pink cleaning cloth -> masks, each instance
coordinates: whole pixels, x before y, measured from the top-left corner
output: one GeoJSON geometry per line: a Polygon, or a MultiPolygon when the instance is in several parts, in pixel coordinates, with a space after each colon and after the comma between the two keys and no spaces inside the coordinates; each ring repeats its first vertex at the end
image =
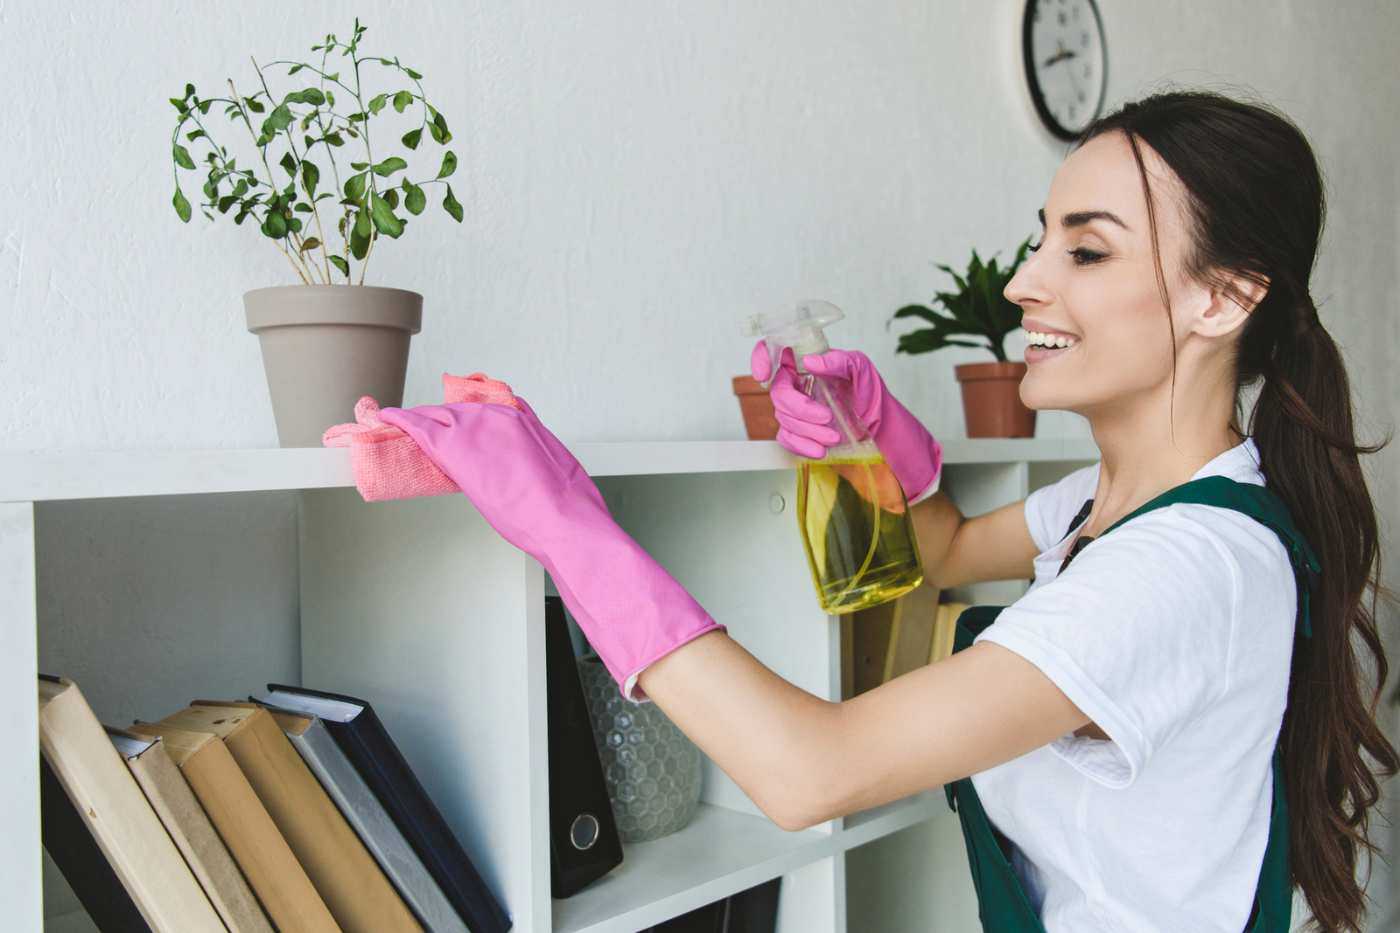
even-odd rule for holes
{"type": "MultiPolygon", "coordinates": [[[[365,394],[354,407],[356,421],[332,426],[324,432],[322,440],[324,447],[350,447],[352,469],[357,488],[365,501],[383,501],[458,492],[460,488],[428,458],[414,440],[398,427],[384,422],[379,417],[380,406],[374,398],[365,394]]],[[[481,402],[519,406],[509,385],[479,372],[464,377],[442,374],[444,403],[481,402]]]]}

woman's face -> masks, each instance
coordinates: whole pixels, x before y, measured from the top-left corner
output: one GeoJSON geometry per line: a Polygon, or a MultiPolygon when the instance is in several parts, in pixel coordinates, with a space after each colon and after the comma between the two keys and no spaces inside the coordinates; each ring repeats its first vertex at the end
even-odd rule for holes
{"type": "MultiPolygon", "coordinates": [[[[1055,175],[1043,213],[1044,230],[1037,250],[1028,255],[1004,291],[1006,298],[1022,307],[1024,330],[1070,335],[1072,346],[1048,352],[1027,348],[1028,370],[1020,385],[1020,397],[1029,408],[1069,410],[1088,416],[1109,406],[1131,406],[1170,384],[1172,363],[1171,336],[1157,278],[1141,175],[1127,139],[1120,131],[1095,137],[1068,156],[1055,175]]],[[[1172,301],[1178,350],[1190,329],[1190,320],[1207,291],[1182,280],[1178,272],[1188,236],[1179,207],[1179,181],[1154,150],[1138,140],[1152,189],[1162,267],[1172,301]]]]}

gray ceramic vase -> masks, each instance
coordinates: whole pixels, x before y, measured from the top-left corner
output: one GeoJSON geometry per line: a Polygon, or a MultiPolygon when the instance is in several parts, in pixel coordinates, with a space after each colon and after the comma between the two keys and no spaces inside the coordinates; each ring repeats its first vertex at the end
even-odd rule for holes
{"type": "Polygon", "coordinates": [[[595,741],[600,757],[621,841],[630,843],[654,840],[680,830],[690,822],[698,808],[703,776],[701,751],[654,703],[635,704],[623,697],[607,668],[598,657],[583,657],[577,661],[595,741]]]}

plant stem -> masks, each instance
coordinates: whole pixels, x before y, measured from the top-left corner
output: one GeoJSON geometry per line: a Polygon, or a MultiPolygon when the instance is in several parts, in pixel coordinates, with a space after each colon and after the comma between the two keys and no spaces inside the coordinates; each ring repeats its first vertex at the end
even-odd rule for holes
{"type": "MultiPolygon", "coordinates": [[[[257,145],[257,136],[252,127],[249,119],[231,78],[228,83],[236,105],[255,144],[259,150],[261,160],[267,172],[269,188],[275,194],[278,190],[273,181],[273,175],[266,159],[265,147],[257,145]]],[[[298,265],[297,261],[286,249],[283,245],[274,238],[279,248],[290,260],[305,284],[313,284],[306,271],[298,265]]],[[[269,104],[272,98],[269,94],[269,104]]]]}
{"type": "MultiPolygon", "coordinates": [[[[369,130],[369,117],[361,95],[361,84],[359,72],[360,60],[352,49],[351,56],[354,68],[356,86],[354,92],[356,100],[359,105],[359,112],[365,116],[361,130],[366,148],[367,160],[370,166],[366,174],[369,185],[366,193],[367,205],[372,208],[372,199],[377,193],[373,160],[369,130]]],[[[370,242],[364,259],[361,264],[360,280],[358,284],[362,285],[368,262],[379,234],[376,226],[371,222],[370,242]]]]}
{"type": "MultiPolygon", "coordinates": [[[[292,184],[294,189],[302,174],[300,167],[302,160],[300,155],[297,151],[295,141],[290,126],[283,131],[287,134],[290,150],[293,156],[295,168],[293,172],[292,184]]],[[[295,245],[297,254],[306,262],[309,268],[314,268],[309,259],[305,256],[304,239],[299,232],[293,229],[289,222],[287,235],[295,245]]],[[[273,104],[273,98],[261,70],[254,59],[250,56],[262,87],[268,98],[269,104],[273,104]]],[[[316,213],[314,198],[308,193],[308,199],[314,215],[316,213]]],[[[325,280],[322,284],[330,284],[328,267],[325,280]]],[[[317,220],[319,231],[319,214],[317,220]]],[[[303,191],[305,186],[303,182],[303,191]]]]}

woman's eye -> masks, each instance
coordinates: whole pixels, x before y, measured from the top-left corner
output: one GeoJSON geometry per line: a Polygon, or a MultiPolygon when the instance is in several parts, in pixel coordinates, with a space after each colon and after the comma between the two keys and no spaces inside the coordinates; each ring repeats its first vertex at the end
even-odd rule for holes
{"type": "Polygon", "coordinates": [[[1077,265],[1085,265],[1100,261],[1105,258],[1105,254],[1083,248],[1080,248],[1069,251],[1074,258],[1077,265]]]}

